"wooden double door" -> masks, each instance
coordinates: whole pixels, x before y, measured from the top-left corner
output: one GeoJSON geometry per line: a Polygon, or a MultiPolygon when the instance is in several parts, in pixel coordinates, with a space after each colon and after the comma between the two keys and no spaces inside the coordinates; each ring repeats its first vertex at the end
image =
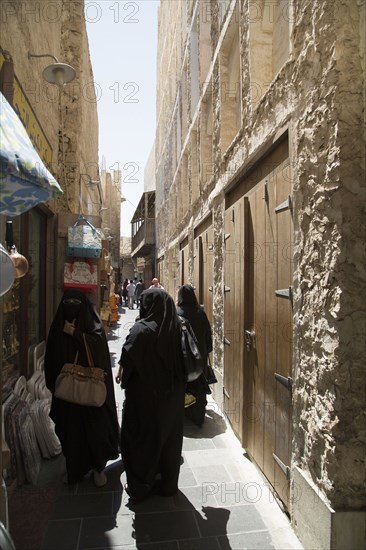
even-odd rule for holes
{"type": "Polygon", "coordinates": [[[288,498],[291,451],[292,356],[292,271],[293,261],[292,238],[293,230],[291,196],[291,182],[287,140],[269,156],[252,176],[248,178],[227,198],[225,220],[225,317],[224,409],[234,429],[248,454],[259,466],[283,502],[288,507],[288,498]]]}

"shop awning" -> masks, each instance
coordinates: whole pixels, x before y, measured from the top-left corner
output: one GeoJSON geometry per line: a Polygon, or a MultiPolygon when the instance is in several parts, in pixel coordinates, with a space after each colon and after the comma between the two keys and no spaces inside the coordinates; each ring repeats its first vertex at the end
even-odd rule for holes
{"type": "Polygon", "coordinates": [[[51,199],[63,192],[58,183],[46,167],[34,147],[21,121],[4,96],[0,92],[0,214],[11,216],[16,216],[25,212],[40,203],[51,199]]]}

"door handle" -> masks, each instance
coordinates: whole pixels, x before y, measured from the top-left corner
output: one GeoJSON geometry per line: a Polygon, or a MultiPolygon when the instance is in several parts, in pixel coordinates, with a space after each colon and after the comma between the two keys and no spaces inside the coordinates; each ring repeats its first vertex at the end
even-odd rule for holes
{"type": "Polygon", "coordinates": [[[249,352],[253,349],[255,342],[255,331],[253,330],[245,330],[245,346],[247,351],[249,352]]]}

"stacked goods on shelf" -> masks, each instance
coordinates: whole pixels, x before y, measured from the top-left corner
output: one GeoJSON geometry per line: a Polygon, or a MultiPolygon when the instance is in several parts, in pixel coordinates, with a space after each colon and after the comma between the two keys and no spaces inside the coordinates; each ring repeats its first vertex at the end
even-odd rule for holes
{"type": "Polygon", "coordinates": [[[51,395],[45,384],[44,369],[43,371],[45,343],[43,342],[34,347],[33,357],[34,373],[28,381],[16,371],[12,371],[4,382],[2,396],[4,431],[4,436],[10,452],[10,465],[6,475],[11,479],[16,479],[18,486],[27,482],[35,484],[40,470],[42,458],[50,458],[61,453],[61,446],[54,429],[54,424],[49,416],[51,401],[51,395]]]}
{"type": "Polygon", "coordinates": [[[119,300],[119,296],[116,294],[111,294],[110,297],[110,305],[111,315],[110,324],[114,326],[117,322],[119,318],[118,310],[119,300]]]}

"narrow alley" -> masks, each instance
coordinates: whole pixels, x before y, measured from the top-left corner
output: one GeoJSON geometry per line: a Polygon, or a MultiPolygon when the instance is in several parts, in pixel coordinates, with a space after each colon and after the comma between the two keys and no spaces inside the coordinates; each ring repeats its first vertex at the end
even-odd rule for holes
{"type": "Polygon", "coordinates": [[[366,168],[366,0],[10,0],[0,2],[0,441],[0,550],[10,550],[2,538],[13,537],[16,550],[267,550],[366,550],[366,341],[365,196],[366,168]],[[197,340],[193,377],[185,350],[186,333],[177,331],[175,310],[183,307],[197,340]],[[143,324],[134,325],[138,312],[125,306],[148,295],[154,304],[147,340],[143,324]],[[69,372],[90,384],[87,390],[62,388],[69,372]],[[195,299],[180,303],[179,292],[189,284],[195,299]],[[135,329],[123,351],[123,373],[117,369],[122,347],[131,326],[135,329]],[[176,346],[185,359],[185,377],[180,368],[176,346]],[[156,315],[157,300],[169,316],[156,315]],[[125,394],[114,380],[122,375],[125,394]],[[151,286],[166,290],[140,294],[151,286]],[[164,430],[155,430],[155,416],[164,430]]]}
{"type": "MultiPolygon", "coordinates": [[[[98,549],[131,550],[135,548],[150,550],[236,550],[302,549],[288,518],[274,499],[268,484],[256,468],[247,458],[236,437],[212,399],[207,408],[206,422],[201,429],[186,420],[179,485],[180,491],[175,497],[166,498],[154,496],[139,505],[129,506],[129,500],[123,489],[126,480],[121,459],[109,463],[106,470],[108,481],[107,486],[98,489],[89,478],[72,487],[63,485],[64,465],[62,456],[44,461],[36,487],[27,485],[18,488],[9,500],[9,515],[10,531],[18,550],[77,550],[98,549]]],[[[108,341],[115,374],[122,344],[138,312],[121,308],[117,327],[109,330],[108,341]]],[[[116,398],[120,419],[124,392],[115,384],[116,398]]]]}

